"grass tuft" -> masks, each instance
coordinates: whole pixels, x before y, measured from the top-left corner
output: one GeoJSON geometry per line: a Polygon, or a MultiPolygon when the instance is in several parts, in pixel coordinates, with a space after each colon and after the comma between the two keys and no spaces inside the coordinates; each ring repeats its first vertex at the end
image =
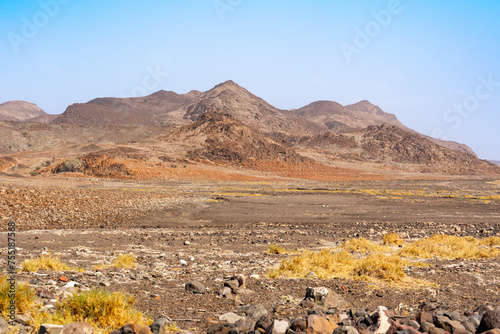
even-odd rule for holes
{"type": "MultiPolygon", "coordinates": [[[[16,300],[16,314],[24,314],[29,313],[34,307],[37,301],[36,297],[35,292],[28,284],[22,283],[16,283],[15,302],[16,300]]],[[[0,314],[6,318],[7,318],[9,311],[8,307],[9,307],[11,300],[9,296],[9,292],[11,285],[7,277],[8,276],[0,275],[0,314]]]]}
{"type": "Polygon", "coordinates": [[[74,270],[66,264],[60,261],[58,257],[54,257],[50,254],[48,255],[41,255],[40,257],[23,261],[22,266],[22,270],[30,272],[36,272],[39,270],[52,270],[59,271],[70,270],[74,270]]]}
{"type": "Polygon", "coordinates": [[[132,254],[118,254],[115,258],[112,263],[112,266],[116,268],[120,268],[131,269],[136,267],[137,265],[136,261],[137,259],[136,255],[132,254]]]}
{"type": "Polygon", "coordinates": [[[272,244],[268,246],[267,253],[272,254],[285,254],[287,253],[286,249],[283,246],[272,244]]]}
{"type": "Polygon", "coordinates": [[[69,323],[81,321],[85,321],[95,327],[107,330],[111,330],[119,328],[129,323],[136,323],[145,326],[149,324],[151,320],[133,307],[135,301],[134,297],[121,292],[111,292],[100,289],[94,289],[79,294],[75,294],[69,298],[58,304],[58,309],[55,316],[60,322],[69,323]]]}
{"type": "Polygon", "coordinates": [[[342,244],[341,247],[342,248],[347,251],[359,252],[368,253],[366,252],[382,251],[384,250],[381,246],[366,239],[362,237],[359,238],[349,239],[342,244]]]}
{"type": "Polygon", "coordinates": [[[403,239],[400,238],[399,235],[393,232],[392,232],[384,235],[382,241],[383,241],[383,245],[390,246],[402,246],[404,243],[403,239]]]}
{"type": "Polygon", "coordinates": [[[118,254],[113,260],[111,264],[104,264],[98,265],[93,268],[98,269],[119,268],[129,269],[134,269],[137,265],[137,261],[136,263],[137,257],[133,254],[125,254],[121,253],[123,254],[118,254]]]}
{"type": "Polygon", "coordinates": [[[407,245],[402,248],[398,254],[402,256],[413,258],[431,258],[454,259],[458,258],[465,259],[480,259],[496,257],[500,255],[500,250],[496,246],[500,245],[500,237],[492,237],[484,239],[477,239],[473,237],[461,237],[445,235],[433,235],[432,237],[423,239],[407,245]]]}

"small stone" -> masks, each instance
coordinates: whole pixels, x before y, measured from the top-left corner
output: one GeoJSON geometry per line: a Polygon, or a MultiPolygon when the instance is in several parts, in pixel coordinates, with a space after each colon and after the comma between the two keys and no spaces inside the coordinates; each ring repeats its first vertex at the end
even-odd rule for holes
{"type": "Polygon", "coordinates": [[[329,292],[327,288],[325,287],[308,287],[306,290],[306,294],[304,298],[305,300],[309,299],[320,305],[324,305],[327,296],[329,292]]]}
{"type": "Polygon", "coordinates": [[[307,330],[306,330],[308,334],[332,334],[334,330],[330,322],[325,318],[318,315],[309,315],[307,321],[307,330]]]}
{"type": "Polygon", "coordinates": [[[257,320],[264,316],[268,316],[268,312],[262,304],[255,304],[253,305],[249,305],[240,307],[237,311],[237,312],[245,314],[245,315],[251,319],[257,320]]]}
{"type": "Polygon", "coordinates": [[[287,331],[289,327],[289,325],[288,321],[284,320],[274,320],[271,325],[267,328],[266,333],[267,334],[286,334],[287,331]]]}
{"type": "Polygon", "coordinates": [[[432,313],[426,311],[422,311],[418,313],[417,312],[416,319],[421,325],[423,322],[432,323],[433,323],[433,317],[432,313]]]}
{"type": "Polygon", "coordinates": [[[169,321],[165,318],[157,318],[159,319],[155,319],[153,323],[148,327],[150,327],[153,334],[166,334],[166,326],[168,322],[169,321]]]}
{"type": "Polygon", "coordinates": [[[53,299],[55,299],[55,294],[48,290],[42,290],[39,295],[40,297],[40,298],[52,300],[53,299]]]}
{"type": "Polygon", "coordinates": [[[68,282],[68,278],[64,276],[60,276],[62,277],[59,277],[59,280],[63,282],[68,282]]]}
{"type": "Polygon", "coordinates": [[[64,287],[65,288],[72,288],[78,285],[78,283],[73,281],[71,281],[67,283],[64,287]]]}
{"type": "Polygon", "coordinates": [[[3,334],[7,333],[8,329],[8,323],[4,318],[0,316],[0,333],[3,334]]]}
{"type": "Polygon", "coordinates": [[[150,327],[143,327],[139,325],[135,324],[129,324],[124,326],[120,329],[122,333],[123,334],[153,334],[150,329],[150,327]]]}
{"type": "Polygon", "coordinates": [[[85,322],[78,322],[76,323],[69,324],[62,326],[64,327],[62,333],[63,334],[93,334],[94,332],[94,327],[89,324],[85,322]]]}
{"type": "Polygon", "coordinates": [[[422,322],[419,329],[420,332],[425,332],[430,333],[435,327],[432,323],[426,322],[422,322]]]}
{"type": "Polygon", "coordinates": [[[497,328],[500,328],[500,310],[489,310],[484,313],[482,317],[479,325],[476,331],[476,333],[480,333],[497,328]]]}
{"type": "Polygon", "coordinates": [[[187,283],[186,283],[185,287],[186,291],[188,291],[197,294],[202,294],[206,293],[207,290],[205,286],[201,283],[196,281],[191,281],[187,283]]]}
{"type": "Polygon", "coordinates": [[[219,321],[228,323],[233,324],[242,319],[242,317],[232,312],[230,312],[225,314],[224,314],[219,317],[219,321]]]}
{"type": "Polygon", "coordinates": [[[62,334],[64,327],[63,325],[45,324],[40,325],[39,334],[62,334]]]}
{"type": "Polygon", "coordinates": [[[265,333],[268,328],[270,327],[273,322],[273,320],[267,316],[262,316],[257,322],[255,326],[255,329],[262,329],[264,333],[265,333]]]}
{"type": "Polygon", "coordinates": [[[358,330],[355,328],[351,326],[340,326],[333,331],[334,334],[359,334],[358,330]]]}
{"type": "Polygon", "coordinates": [[[297,319],[292,320],[290,328],[294,331],[299,332],[304,332],[306,331],[307,325],[306,321],[300,318],[295,318],[297,319]]]}
{"type": "Polygon", "coordinates": [[[219,295],[225,298],[231,298],[232,296],[232,289],[226,286],[219,291],[219,295]]]}
{"type": "Polygon", "coordinates": [[[224,282],[224,286],[230,287],[233,293],[237,293],[239,285],[239,284],[238,280],[234,279],[235,280],[231,280],[224,282]]]}
{"type": "Polygon", "coordinates": [[[458,331],[458,330],[463,331],[465,331],[465,328],[460,322],[452,320],[449,318],[445,316],[435,316],[434,319],[434,325],[439,328],[441,328],[448,332],[452,333],[458,331]]]}
{"type": "Polygon", "coordinates": [[[190,241],[184,241],[184,245],[190,245],[191,244],[190,241]]]}
{"type": "Polygon", "coordinates": [[[416,330],[418,330],[420,328],[420,324],[417,321],[413,320],[409,320],[408,322],[408,326],[409,326],[415,329],[416,330]]]}

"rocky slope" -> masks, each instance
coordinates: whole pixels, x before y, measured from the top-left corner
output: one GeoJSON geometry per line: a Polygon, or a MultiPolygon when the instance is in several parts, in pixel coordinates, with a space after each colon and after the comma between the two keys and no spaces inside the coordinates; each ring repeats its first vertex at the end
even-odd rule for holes
{"type": "Polygon", "coordinates": [[[0,121],[19,121],[34,120],[38,118],[40,120],[50,119],[51,115],[46,114],[41,108],[34,104],[24,101],[9,101],[4,103],[0,104],[0,121]]]}
{"type": "Polygon", "coordinates": [[[361,130],[371,125],[391,124],[402,128],[407,129],[400,121],[398,121],[395,115],[384,112],[378,107],[365,100],[352,105],[343,106],[338,103],[330,101],[317,101],[294,111],[297,115],[305,119],[324,125],[334,132],[339,133],[352,132],[361,130]]]}
{"type": "Polygon", "coordinates": [[[182,95],[169,91],[159,91],[148,96],[143,97],[123,98],[98,98],[83,104],[79,103],[69,106],[63,114],[53,121],[54,124],[104,125],[123,125],[146,126],[159,126],[166,125],[171,119],[167,116],[169,112],[175,110],[190,101],[201,93],[194,91],[182,95]]]}
{"type": "Polygon", "coordinates": [[[312,160],[308,159],[297,154],[293,148],[279,144],[260,132],[244,124],[231,115],[223,112],[214,112],[210,111],[200,115],[200,119],[193,123],[182,127],[176,130],[171,134],[163,138],[166,140],[173,137],[180,138],[187,138],[199,138],[199,146],[188,152],[189,158],[193,160],[201,160],[216,161],[245,166],[252,166],[262,162],[296,163],[312,163],[312,160]]]}
{"type": "Polygon", "coordinates": [[[481,174],[500,175],[500,168],[496,165],[488,161],[478,159],[475,155],[451,149],[438,145],[432,141],[417,134],[406,131],[396,126],[384,124],[380,126],[370,126],[362,131],[363,135],[361,142],[362,155],[370,159],[381,162],[388,161],[392,161],[398,163],[419,165],[422,172],[435,172],[447,174],[457,174],[468,175],[481,174]]]}

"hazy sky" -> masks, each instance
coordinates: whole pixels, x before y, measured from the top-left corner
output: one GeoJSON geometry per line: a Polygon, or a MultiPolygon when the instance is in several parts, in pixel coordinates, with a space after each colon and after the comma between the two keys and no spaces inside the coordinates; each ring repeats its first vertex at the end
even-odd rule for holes
{"type": "Polygon", "coordinates": [[[372,1],[308,0],[191,0],[101,1],[52,0],[30,1],[0,0],[0,103],[11,100],[24,100],[35,103],[49,113],[62,113],[68,105],[106,96],[122,97],[147,95],[161,89],[184,93],[194,89],[204,91],[223,81],[231,79],[277,107],[285,109],[298,108],[317,100],[333,100],[345,105],[365,99],[396,115],[404,124],[422,133],[468,144],[483,158],[500,160],[500,109],[500,0],[430,0],[372,1]]]}

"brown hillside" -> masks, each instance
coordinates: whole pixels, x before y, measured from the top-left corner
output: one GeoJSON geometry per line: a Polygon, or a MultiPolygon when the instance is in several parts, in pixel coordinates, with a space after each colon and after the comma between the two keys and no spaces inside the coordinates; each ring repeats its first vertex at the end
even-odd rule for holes
{"type": "Polygon", "coordinates": [[[167,115],[189,101],[201,93],[194,91],[182,95],[172,92],[160,91],[144,97],[124,98],[98,98],[83,104],[74,104],[68,107],[65,112],[52,122],[56,124],[102,125],[123,125],[146,126],[158,126],[167,125],[172,119],[167,115]]]}
{"type": "Polygon", "coordinates": [[[235,165],[252,166],[259,162],[266,161],[273,161],[285,163],[302,163],[311,162],[310,160],[297,154],[293,149],[279,144],[257,131],[237,120],[230,114],[219,112],[207,112],[202,114],[199,120],[178,129],[171,136],[187,138],[197,137],[200,138],[201,147],[196,148],[188,153],[189,158],[193,160],[208,160],[214,162],[222,162],[235,165]]]}
{"type": "Polygon", "coordinates": [[[380,126],[371,126],[363,131],[363,137],[361,141],[361,147],[363,150],[363,156],[376,161],[391,161],[406,164],[416,164],[421,166],[421,171],[449,174],[471,175],[482,174],[500,175],[500,168],[492,163],[485,160],[480,160],[474,155],[450,149],[436,144],[432,141],[417,134],[400,129],[397,126],[384,124],[380,126]]]}
{"type": "Polygon", "coordinates": [[[23,121],[45,116],[47,115],[41,108],[34,104],[24,101],[11,101],[0,104],[0,121],[23,121]]]}
{"type": "Polygon", "coordinates": [[[330,101],[318,101],[296,110],[296,114],[303,118],[325,126],[337,133],[354,132],[365,128],[371,125],[380,125],[386,123],[398,126],[407,129],[402,123],[398,121],[395,115],[383,112],[379,107],[374,105],[367,101],[361,101],[353,105],[343,106],[338,103],[330,101]]]}
{"type": "Polygon", "coordinates": [[[257,128],[263,132],[275,132],[298,133],[308,134],[320,131],[325,131],[323,127],[290,114],[271,105],[259,97],[252,94],[248,91],[232,81],[227,81],[216,86],[210,90],[201,94],[180,109],[171,114],[177,116],[180,122],[181,118],[186,121],[196,121],[200,119],[201,115],[207,112],[222,112],[230,114],[236,119],[244,124],[257,128]]]}

